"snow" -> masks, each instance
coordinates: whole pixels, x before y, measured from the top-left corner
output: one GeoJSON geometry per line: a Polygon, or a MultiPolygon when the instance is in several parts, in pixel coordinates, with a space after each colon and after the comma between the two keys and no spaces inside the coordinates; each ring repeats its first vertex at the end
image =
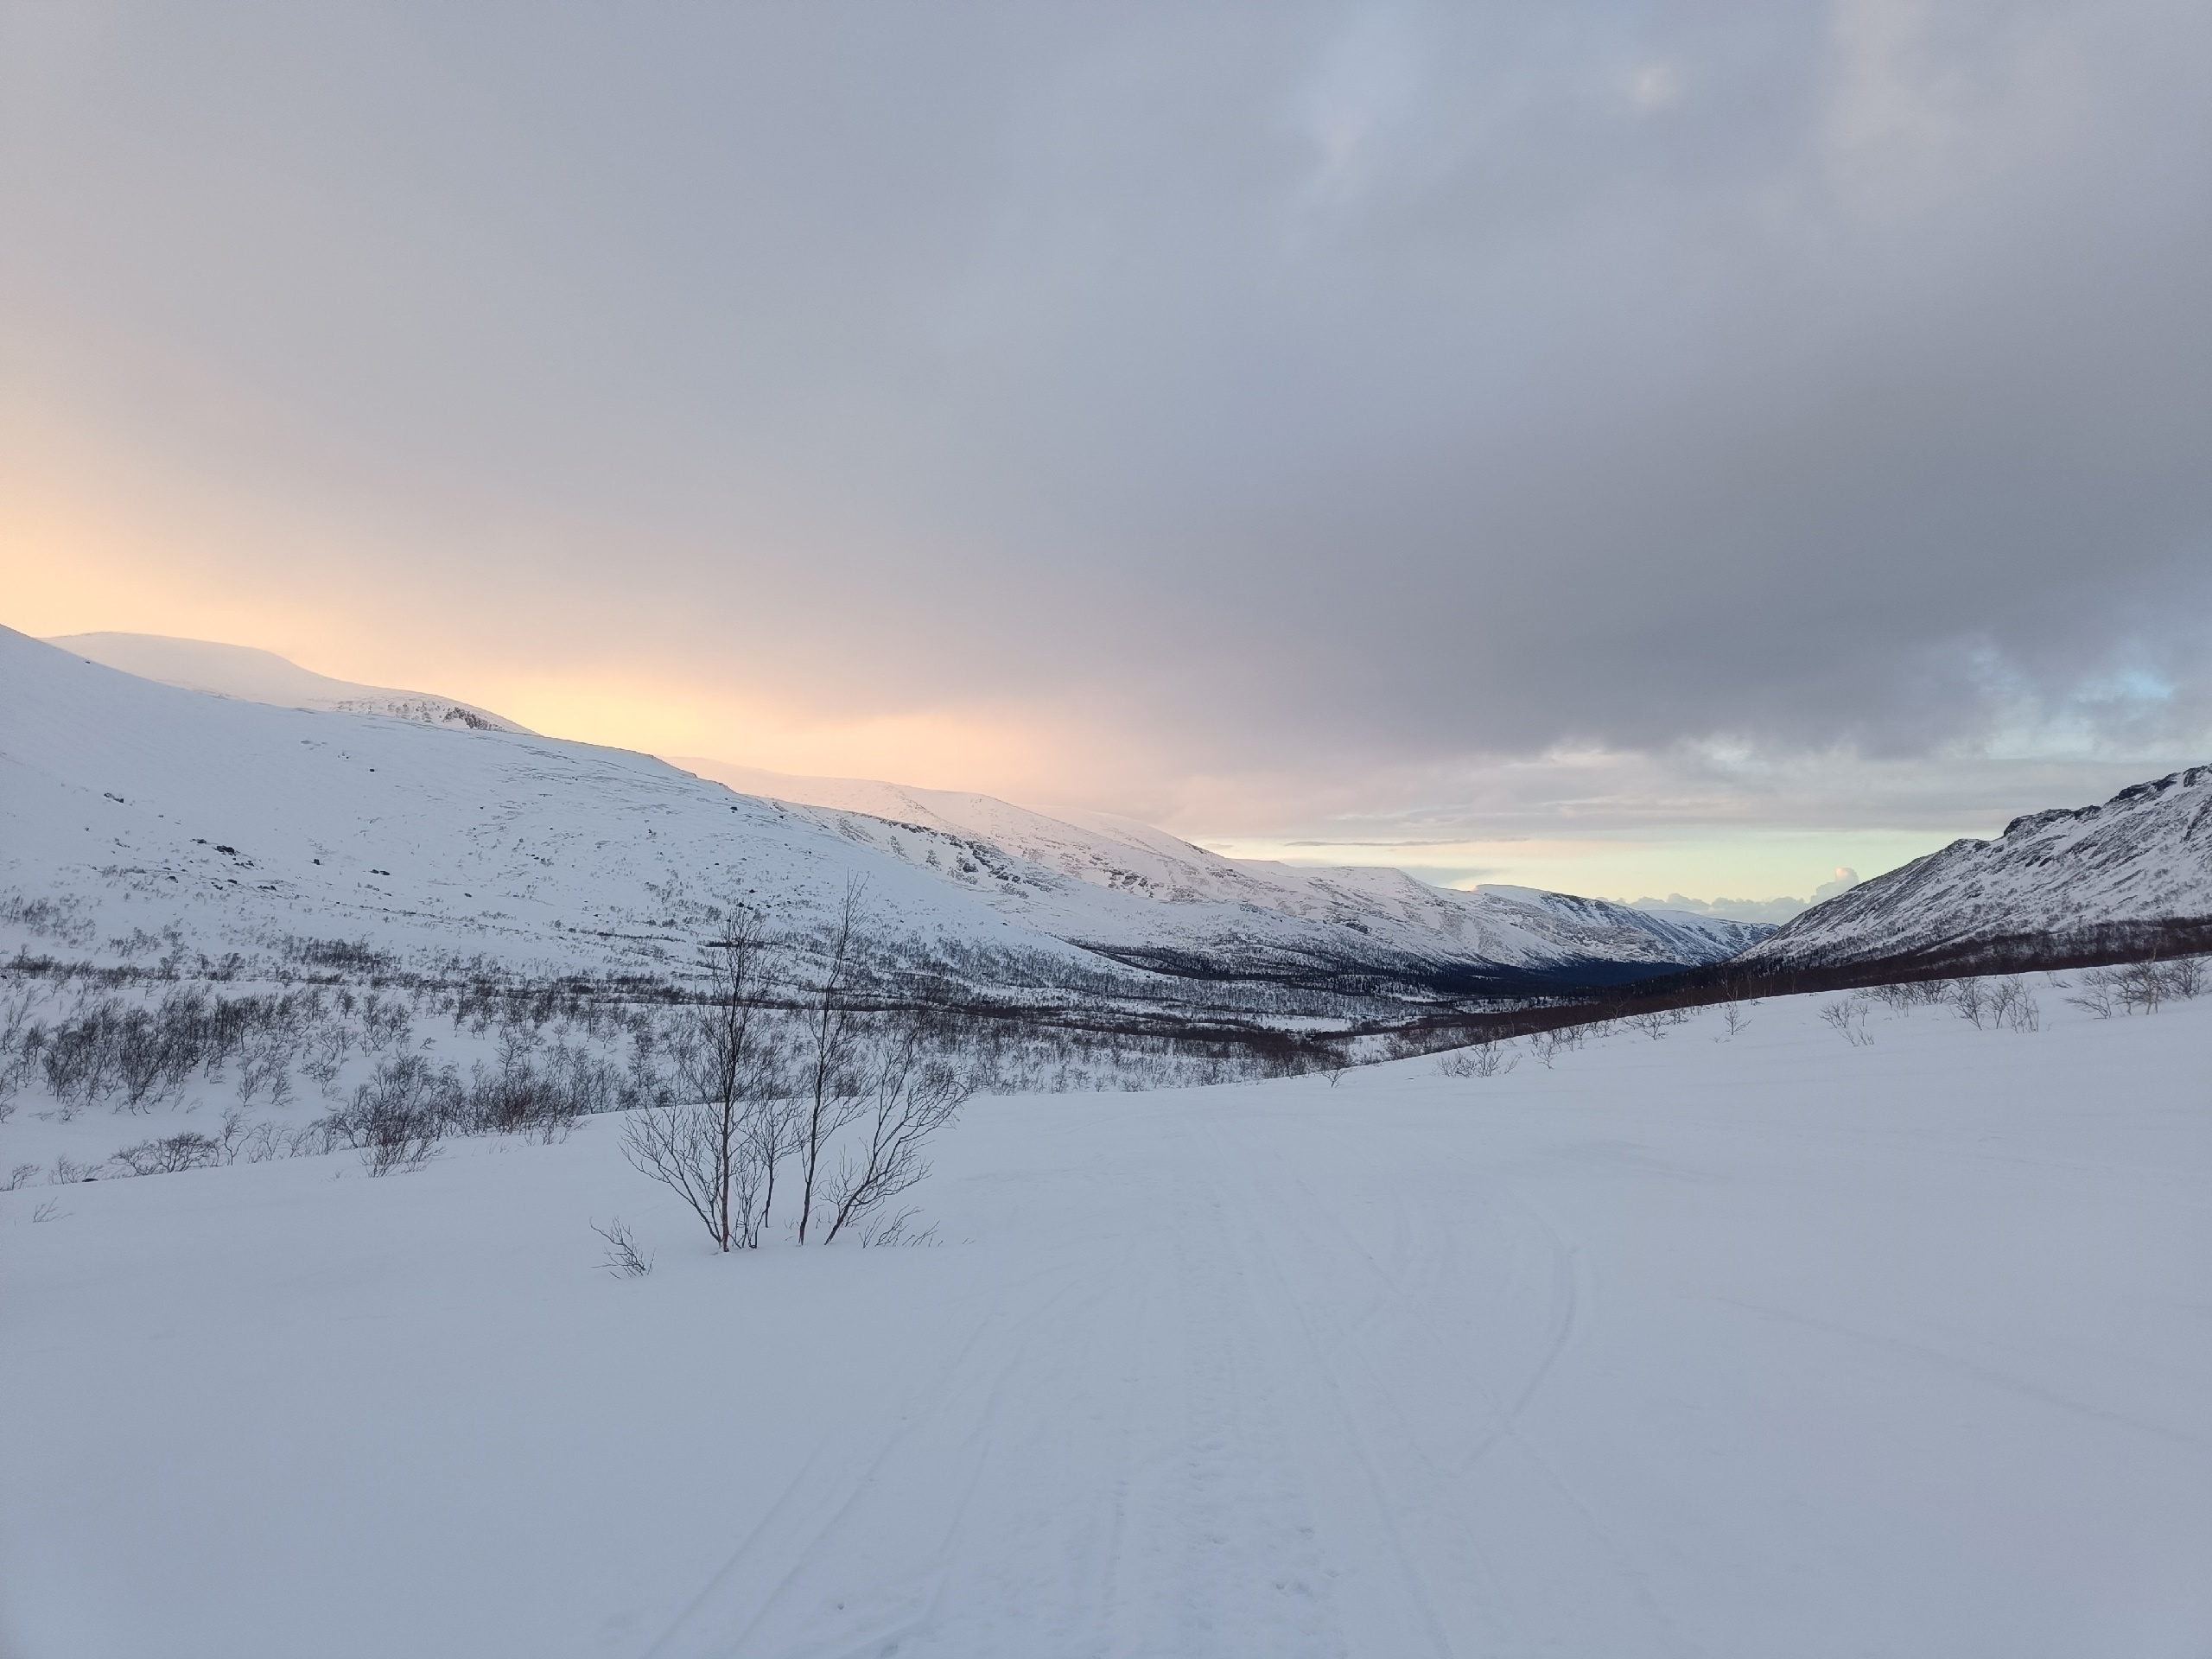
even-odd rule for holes
{"type": "Polygon", "coordinates": [[[2100,934],[2118,927],[2212,922],[2212,766],[2198,766],[2129,787],[2101,805],[2048,810],[2016,818],[1997,839],[1964,839],[1818,905],[1741,954],[1754,969],[1821,967],[2037,941],[2050,960],[2069,948],[2095,947],[2100,934]]]}
{"type": "Polygon", "coordinates": [[[868,780],[782,774],[686,756],[680,764],[747,792],[816,809],[815,820],[855,841],[932,868],[1015,876],[1003,907],[1056,935],[1125,955],[1175,950],[1272,969],[1367,957],[1379,964],[1480,964],[1541,971],[1604,964],[1699,965],[1726,958],[1770,931],[1766,927],[1674,910],[1649,910],[1520,887],[1490,885],[1470,890],[1440,888],[1389,867],[1294,866],[1274,861],[1229,859],[1135,820],[1072,810],[1055,817],[983,795],[868,780]],[[1030,871],[1048,872],[1063,879],[1038,880],[1030,871]]]}
{"type": "MultiPolygon", "coordinates": [[[[435,728],[398,718],[292,710],[179,690],[118,672],[0,629],[0,881],[31,899],[54,898],[81,918],[59,942],[74,952],[172,929],[189,947],[212,954],[264,950],[288,937],[359,939],[402,956],[486,957],[530,971],[657,969],[691,959],[702,905],[747,895],[773,908],[779,923],[802,929],[833,906],[849,877],[868,881],[872,914],[888,934],[1014,946],[1080,961],[1085,953],[1006,919],[967,893],[815,824],[641,754],[521,734],[435,728]]],[[[0,943],[58,946],[10,930],[0,943]]]]}
{"type": "Polygon", "coordinates": [[[127,632],[102,632],[48,638],[46,642],[74,655],[161,683],[217,696],[296,709],[390,715],[424,723],[526,734],[528,728],[480,707],[435,694],[374,686],[336,679],[307,670],[271,652],[221,643],[127,632]]]}
{"type": "Polygon", "coordinates": [[[1712,1010],[1655,1039],[1626,1029],[1493,1078],[1451,1078],[1424,1059],[1321,1078],[1149,1095],[979,1101],[945,1141],[924,1199],[939,1248],[709,1253],[690,1219],[624,1164],[608,1118],[552,1147],[463,1141],[423,1173],[371,1181],[346,1155],[0,1194],[0,1651],[25,1659],[482,1654],[661,1656],[1651,1655],[2197,1656],[2212,1631],[2212,1124],[2202,1079],[2212,999],[2095,1021],[2042,988],[2043,1031],[1977,1031],[1942,1009],[1869,1013],[1870,1046],[1842,1042],[1808,998],[1764,1002],[1732,1041],[1712,1010]],[[651,1278],[607,1278],[588,1222],[620,1213],[658,1254],[651,1278]]]}
{"type": "MultiPolygon", "coordinates": [[[[866,880],[874,925],[891,936],[1014,950],[1102,969],[1092,946],[1146,965],[1198,963],[1215,972],[1373,967],[1580,973],[1592,967],[1652,970],[1724,957],[1759,930],[1520,889],[1507,896],[1446,893],[1392,870],[1297,871],[1224,860],[1137,825],[1112,836],[979,797],[943,796],[983,831],[779,803],[733,791],[649,756],[507,730],[440,728],[410,718],[291,709],[171,689],[0,629],[0,885],[79,908],[76,949],[173,930],[196,950],[255,952],[288,937],[361,939],[403,956],[486,957],[534,971],[654,970],[690,957],[702,906],[747,895],[779,907],[779,922],[803,929],[833,906],[849,877],[866,880]]],[[[0,928],[0,949],[33,942],[0,928]]]]}

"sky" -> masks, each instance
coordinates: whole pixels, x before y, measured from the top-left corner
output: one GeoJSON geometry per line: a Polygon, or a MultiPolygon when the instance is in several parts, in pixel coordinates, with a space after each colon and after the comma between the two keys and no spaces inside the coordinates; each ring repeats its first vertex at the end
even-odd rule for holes
{"type": "Polygon", "coordinates": [[[798,772],[860,775],[1128,813],[1220,849],[1627,896],[1793,895],[2212,755],[2212,105],[2202,93],[2212,11],[2195,0],[1255,5],[142,5],[12,0],[0,34],[0,622],[39,634],[125,629],[261,645],[338,677],[447,691],[557,734],[798,772]]]}

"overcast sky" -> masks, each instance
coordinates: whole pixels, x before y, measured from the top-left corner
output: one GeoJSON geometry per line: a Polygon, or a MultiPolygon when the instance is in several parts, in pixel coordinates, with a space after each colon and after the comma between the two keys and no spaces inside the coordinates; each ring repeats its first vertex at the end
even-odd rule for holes
{"type": "Polygon", "coordinates": [[[2196,0],[1979,3],[1109,6],[137,6],[16,0],[0,10],[0,510],[10,624],[42,633],[125,628],[263,645],[342,677],[449,690],[553,731],[795,771],[855,772],[1130,811],[1224,846],[1407,863],[1446,880],[1536,879],[1586,891],[1804,892],[1838,863],[1881,864],[2212,753],[2212,10],[2196,0]]]}

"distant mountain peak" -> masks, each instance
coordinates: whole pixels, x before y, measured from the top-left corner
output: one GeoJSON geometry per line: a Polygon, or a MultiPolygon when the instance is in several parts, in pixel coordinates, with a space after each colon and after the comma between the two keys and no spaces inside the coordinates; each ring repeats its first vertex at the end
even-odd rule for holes
{"type": "Polygon", "coordinates": [[[2003,965],[2014,959],[2056,962],[2167,944],[2176,950],[2201,950],[2212,938],[2212,766],[2196,766],[2123,789],[2103,804],[2039,811],[2016,817],[1993,840],[1966,838],[1819,904],[1743,954],[1745,966],[1789,972],[1889,962],[1931,971],[2003,965]]]}

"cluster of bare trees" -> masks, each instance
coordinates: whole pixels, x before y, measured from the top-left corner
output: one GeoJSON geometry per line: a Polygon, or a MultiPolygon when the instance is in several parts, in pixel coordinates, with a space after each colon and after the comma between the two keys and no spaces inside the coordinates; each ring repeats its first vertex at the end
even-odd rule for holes
{"type": "Polygon", "coordinates": [[[1993,975],[1955,978],[1931,978],[1868,987],[1823,1009],[1823,1018],[1838,1029],[1851,1033],[1829,1014],[1829,1008],[1857,1009],[1859,1046],[1872,1046],[1872,1037],[1865,1031],[1864,1007],[1868,1001],[1881,1003],[1894,1012],[1909,1013],[1922,1007],[1947,1009],[1978,1029],[1999,1029],[2031,1033],[2041,1030],[2042,1012],[2028,976],[1993,975]]]}
{"type": "Polygon", "coordinates": [[[624,1148],[632,1165],[681,1197],[721,1251],[758,1249],[773,1217],[778,1176],[789,1165],[798,1188],[793,1221],[798,1243],[827,1243],[883,1215],[887,1205],[927,1174],[925,1147],[974,1092],[975,1078],[933,1039],[927,1007],[868,1007],[855,992],[863,955],[859,886],[852,886],[819,951],[806,953],[771,937],[755,914],[734,910],[702,950],[709,986],[681,1052],[682,1100],[634,1111],[624,1128],[624,1148]]]}
{"type": "Polygon", "coordinates": [[[2099,1018],[2154,1012],[2166,1001],[2193,1000],[2209,988],[2204,957],[2190,957],[2162,961],[2156,960],[2084,970],[2069,1001],[2099,1018]]]}
{"type": "Polygon", "coordinates": [[[1519,1062],[1510,1039],[1489,1038],[1447,1052],[1437,1065],[1441,1075],[1462,1078],[1497,1077],[1510,1073],[1519,1062]]]}

